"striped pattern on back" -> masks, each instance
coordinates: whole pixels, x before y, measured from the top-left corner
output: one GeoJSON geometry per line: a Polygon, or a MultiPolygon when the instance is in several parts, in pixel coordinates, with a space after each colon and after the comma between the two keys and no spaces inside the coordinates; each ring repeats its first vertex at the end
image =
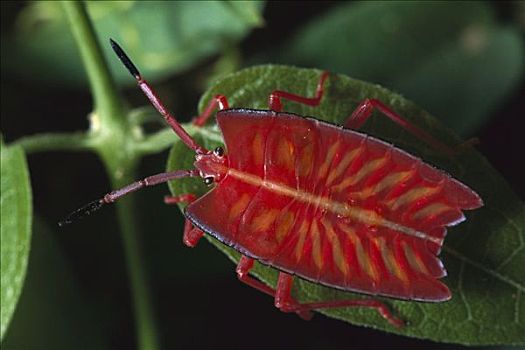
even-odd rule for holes
{"type": "Polygon", "coordinates": [[[481,207],[481,200],[472,190],[451,177],[403,151],[372,137],[315,120],[284,113],[248,110],[225,110],[217,114],[218,123],[224,135],[229,162],[228,175],[214,189],[187,208],[187,215],[196,225],[245,254],[284,271],[290,272],[312,281],[342,289],[406,299],[439,301],[451,298],[448,288],[437,280],[446,274],[438,257],[447,228],[463,220],[462,210],[481,207]]]}

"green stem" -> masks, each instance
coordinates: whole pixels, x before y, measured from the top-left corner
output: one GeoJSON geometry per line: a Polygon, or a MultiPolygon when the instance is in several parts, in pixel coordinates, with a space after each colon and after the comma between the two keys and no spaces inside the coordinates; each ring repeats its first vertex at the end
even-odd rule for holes
{"type": "MultiPolygon", "coordinates": [[[[144,140],[136,142],[133,146],[134,150],[144,155],[155,154],[165,150],[166,149],[173,146],[175,142],[180,142],[180,139],[174,134],[173,130],[169,128],[165,128],[153,134],[147,136],[144,140]]],[[[224,141],[220,133],[212,130],[206,127],[195,127],[192,123],[182,124],[183,128],[193,137],[200,135],[208,139],[208,140],[220,143],[224,142],[224,141]]]]}
{"type": "Polygon", "coordinates": [[[83,2],[79,1],[63,1],[62,4],[70,24],[71,29],[78,46],[89,81],[94,101],[94,110],[99,113],[100,119],[102,126],[106,125],[113,128],[117,127],[122,130],[126,129],[125,110],[116,85],[110,73],[109,68],[105,59],[92,24],[83,2]]]}
{"type": "Polygon", "coordinates": [[[77,132],[75,133],[53,133],[39,134],[23,137],[13,142],[13,145],[17,145],[22,147],[26,153],[32,153],[50,151],[83,151],[94,150],[96,142],[96,138],[90,136],[83,132],[77,132]]]}
{"type": "MultiPolygon", "coordinates": [[[[114,188],[120,188],[136,179],[136,168],[140,154],[134,150],[131,145],[134,141],[131,125],[126,118],[126,111],[103,55],[94,30],[84,4],[80,2],[63,1],[63,5],[87,72],[94,100],[94,112],[91,119],[91,132],[88,136],[97,139],[95,150],[103,160],[114,188]]],[[[157,329],[153,315],[150,295],[139,242],[134,201],[132,197],[117,201],[116,205],[131,286],[131,291],[134,308],[139,350],[155,350],[159,348],[157,329]]]]}
{"type": "MultiPolygon", "coordinates": [[[[127,267],[130,278],[132,296],[135,312],[135,325],[138,335],[139,349],[146,350],[155,350],[160,348],[158,341],[158,334],[155,319],[151,307],[151,295],[144,265],[141,258],[139,232],[136,222],[137,215],[135,202],[131,196],[123,199],[116,203],[116,208],[118,220],[121,229],[124,248],[127,260],[127,267]]],[[[131,176],[125,176],[118,180],[112,182],[113,188],[120,188],[127,184],[133,182],[135,178],[131,176]]]]}

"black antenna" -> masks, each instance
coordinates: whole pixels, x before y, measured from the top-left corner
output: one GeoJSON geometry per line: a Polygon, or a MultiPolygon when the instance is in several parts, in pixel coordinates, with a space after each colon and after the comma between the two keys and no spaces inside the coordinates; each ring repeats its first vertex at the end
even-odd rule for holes
{"type": "Polygon", "coordinates": [[[77,220],[89,215],[98,210],[107,203],[103,199],[99,199],[91,202],[84,206],[76,210],[68,216],[57,224],[62,227],[72,223],[77,220]]]}
{"type": "Polygon", "coordinates": [[[93,201],[79,209],[76,210],[63,220],[57,224],[62,227],[79,219],[91,214],[99,209],[106,204],[112,203],[124,196],[143,188],[165,183],[172,180],[187,177],[195,177],[200,176],[199,171],[195,169],[189,170],[179,170],[153,175],[137,181],[106,194],[100,199],[93,201]]]}
{"type": "Polygon", "coordinates": [[[124,51],[114,40],[110,38],[109,41],[115,53],[123,64],[137,81],[138,85],[152,104],[162,116],[168,124],[185,144],[191,149],[198,153],[203,154],[207,152],[207,150],[199,145],[187,132],[179,123],[173,115],[169,111],[160,99],[150,84],[145,80],[144,80],[136,67],[124,51]]]}
{"type": "Polygon", "coordinates": [[[141,75],[136,67],[131,60],[120,46],[120,45],[110,38],[109,40],[112,47],[114,51],[118,57],[131,74],[133,76],[138,80],[142,79],[141,78],[141,75]]]}

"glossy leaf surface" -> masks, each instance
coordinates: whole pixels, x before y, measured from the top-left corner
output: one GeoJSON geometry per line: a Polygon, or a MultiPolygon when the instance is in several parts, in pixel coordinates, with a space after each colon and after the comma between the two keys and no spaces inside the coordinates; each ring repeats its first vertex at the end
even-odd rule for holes
{"type": "MultiPolygon", "coordinates": [[[[211,55],[220,54],[225,48],[238,42],[253,28],[263,25],[261,14],[265,2],[235,1],[208,1],[204,2],[192,1],[142,2],[130,1],[108,2],[88,1],[87,7],[102,46],[117,81],[132,85],[128,74],[116,59],[107,42],[110,37],[119,42],[133,59],[143,74],[153,80],[160,77],[187,69],[211,55]]],[[[31,78],[45,79],[79,86],[85,82],[85,75],[64,14],[60,2],[35,2],[24,9],[17,21],[17,40],[11,45],[2,45],[7,57],[6,61],[7,67],[13,67],[20,74],[30,74],[31,78]],[[8,46],[17,55],[9,55],[8,46]],[[9,60],[9,56],[18,58],[9,60]]]]}
{"type": "MultiPolygon", "coordinates": [[[[437,153],[385,118],[375,114],[362,130],[390,142],[422,158],[427,162],[445,170],[480,194],[486,204],[482,209],[467,213],[467,221],[449,230],[441,257],[450,275],[443,280],[451,289],[453,297],[449,302],[432,304],[384,299],[398,315],[410,324],[402,329],[395,329],[373,311],[362,309],[337,309],[320,311],[325,315],[355,324],[368,326],[404,335],[444,342],[467,344],[525,344],[525,304],[521,301],[525,287],[525,277],[522,270],[525,263],[524,244],[525,211],[523,205],[500,176],[481,155],[472,149],[454,158],[447,157],[437,153]]],[[[461,142],[451,131],[444,128],[426,112],[401,96],[381,87],[339,75],[331,75],[327,83],[326,94],[320,107],[312,108],[285,101],[284,110],[342,124],[360,101],[366,98],[379,98],[413,123],[423,128],[442,141],[451,145],[461,142]]],[[[219,93],[228,96],[231,107],[245,107],[266,109],[267,97],[273,89],[285,90],[307,96],[313,95],[320,71],[268,65],[247,69],[218,81],[203,97],[200,104],[201,111],[212,95],[219,93]]],[[[369,298],[366,296],[342,292],[303,281],[297,281],[294,293],[297,298],[304,301],[358,298],[369,298]]],[[[186,169],[192,167],[193,154],[178,141],[172,149],[168,164],[168,169],[186,169]]],[[[190,179],[171,183],[171,189],[177,194],[192,192],[201,195],[208,190],[199,179],[190,179]]],[[[221,143],[220,132],[211,124],[198,132],[198,139],[209,149],[221,143]]],[[[274,286],[278,271],[257,264],[254,273],[263,281],[274,286]]],[[[212,239],[212,243],[234,260],[239,258],[238,253],[212,239]]],[[[268,299],[268,308],[274,304],[268,299]]]]}
{"type": "Polygon", "coordinates": [[[31,190],[28,171],[24,153],[20,147],[6,147],[2,141],[1,148],[1,197],[0,201],[1,217],[1,248],[0,255],[1,287],[1,309],[0,314],[1,336],[2,340],[16,307],[24,283],[31,238],[32,205],[31,200],[31,190]]]}
{"type": "Polygon", "coordinates": [[[319,67],[381,84],[403,94],[432,112],[436,117],[459,134],[468,135],[476,131],[497,107],[518,87],[525,70],[525,46],[518,29],[499,25],[494,7],[485,2],[374,2],[341,3],[308,23],[286,42],[273,61],[304,66],[319,67]]]}

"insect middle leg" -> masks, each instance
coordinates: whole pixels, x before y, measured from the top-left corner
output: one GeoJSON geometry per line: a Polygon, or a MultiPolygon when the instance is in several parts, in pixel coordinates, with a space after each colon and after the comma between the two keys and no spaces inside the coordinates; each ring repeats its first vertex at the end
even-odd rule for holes
{"type": "MultiPolygon", "coordinates": [[[[192,248],[196,246],[204,234],[204,232],[196,227],[193,226],[192,222],[188,219],[186,219],[185,222],[183,238],[183,243],[187,246],[192,248]]],[[[177,196],[168,196],[164,197],[164,202],[169,205],[171,205],[183,202],[187,202],[188,204],[194,201],[197,197],[193,194],[185,194],[177,196]]]]}
{"type": "MultiPolygon", "coordinates": [[[[245,256],[242,256],[237,266],[236,271],[239,280],[248,285],[256,289],[273,297],[276,297],[276,291],[262,282],[250,276],[249,277],[249,272],[252,268],[254,264],[254,260],[245,256]]],[[[312,312],[308,310],[296,310],[298,315],[305,320],[310,320],[313,316],[312,312]]],[[[297,303],[290,295],[289,300],[292,302],[297,303]]]]}

